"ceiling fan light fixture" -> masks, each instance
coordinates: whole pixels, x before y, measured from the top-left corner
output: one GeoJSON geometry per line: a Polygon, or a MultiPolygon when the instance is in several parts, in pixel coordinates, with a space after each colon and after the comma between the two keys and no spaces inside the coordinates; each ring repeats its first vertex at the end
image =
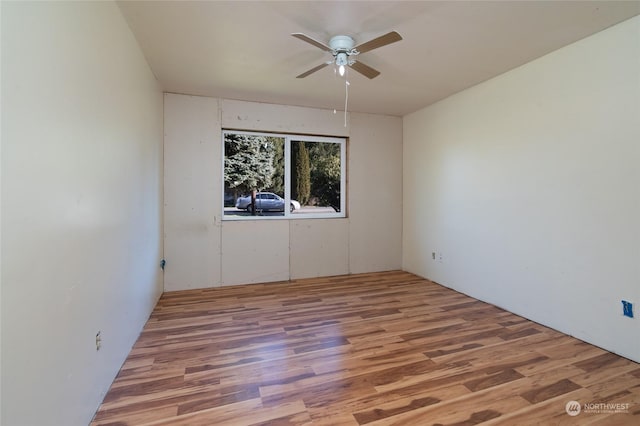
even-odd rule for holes
{"type": "Polygon", "coordinates": [[[342,52],[337,54],[335,59],[335,63],[338,68],[338,71],[340,76],[344,76],[345,72],[345,68],[348,64],[348,56],[346,53],[342,52]]]}
{"type": "Polygon", "coordinates": [[[337,66],[346,66],[348,63],[348,56],[345,52],[341,52],[336,55],[335,62],[337,66]]]}

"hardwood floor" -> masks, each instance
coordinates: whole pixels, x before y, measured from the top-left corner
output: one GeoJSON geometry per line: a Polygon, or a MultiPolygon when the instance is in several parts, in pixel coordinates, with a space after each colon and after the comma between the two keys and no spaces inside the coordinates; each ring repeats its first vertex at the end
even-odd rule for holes
{"type": "Polygon", "coordinates": [[[555,425],[640,425],[640,365],[631,361],[416,276],[398,271],[213,289],[164,293],[93,420],[92,425],[316,425],[555,425]],[[583,412],[571,417],[565,410],[568,401],[578,401],[583,412]]]}

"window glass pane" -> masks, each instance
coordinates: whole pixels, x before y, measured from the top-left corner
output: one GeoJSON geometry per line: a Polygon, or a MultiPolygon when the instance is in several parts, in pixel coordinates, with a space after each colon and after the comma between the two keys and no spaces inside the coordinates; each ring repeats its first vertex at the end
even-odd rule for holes
{"type": "Polygon", "coordinates": [[[255,215],[266,216],[284,216],[284,189],[285,185],[284,156],[284,138],[271,136],[224,132],[224,216],[251,216],[255,215]],[[255,201],[252,201],[252,191],[256,193],[255,201]]]}
{"type": "Polygon", "coordinates": [[[341,200],[341,147],[339,143],[327,142],[293,141],[291,143],[291,198],[301,204],[300,210],[295,210],[292,214],[323,214],[340,212],[341,200]]]}
{"type": "Polygon", "coordinates": [[[345,164],[346,140],[341,138],[282,135],[224,130],[223,134],[224,144],[224,219],[276,218],[278,217],[305,218],[346,217],[344,210],[345,203],[345,164]]]}

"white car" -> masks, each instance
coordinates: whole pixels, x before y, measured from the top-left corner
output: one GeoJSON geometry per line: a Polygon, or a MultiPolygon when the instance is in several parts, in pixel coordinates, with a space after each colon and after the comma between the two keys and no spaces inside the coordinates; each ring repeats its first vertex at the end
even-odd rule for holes
{"type": "MultiPolygon", "coordinates": [[[[269,192],[257,192],[255,206],[256,211],[280,211],[284,212],[285,200],[276,194],[269,192]]],[[[244,209],[251,213],[253,212],[254,208],[251,202],[251,195],[238,198],[236,202],[236,208],[240,209],[244,209]]],[[[301,209],[300,203],[295,200],[290,200],[290,204],[289,208],[290,212],[301,209]]]]}

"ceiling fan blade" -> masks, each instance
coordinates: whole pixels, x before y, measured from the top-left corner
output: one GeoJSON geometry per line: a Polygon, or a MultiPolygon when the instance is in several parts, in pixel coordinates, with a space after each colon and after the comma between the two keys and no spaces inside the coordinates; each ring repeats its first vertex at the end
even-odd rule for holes
{"type": "Polygon", "coordinates": [[[315,46],[323,50],[331,52],[331,48],[327,45],[312,38],[302,33],[293,33],[290,35],[315,46]]]}
{"type": "Polygon", "coordinates": [[[354,70],[362,74],[370,79],[374,78],[380,74],[380,72],[373,68],[359,61],[355,61],[351,66],[354,70]]]}
{"type": "Polygon", "coordinates": [[[297,76],[296,78],[303,78],[325,67],[331,63],[332,62],[328,62],[319,65],[297,76]]]}
{"type": "Polygon", "coordinates": [[[363,53],[395,42],[399,41],[403,39],[399,33],[393,31],[386,34],[371,40],[360,45],[355,47],[355,48],[359,53],[363,53]]]}

